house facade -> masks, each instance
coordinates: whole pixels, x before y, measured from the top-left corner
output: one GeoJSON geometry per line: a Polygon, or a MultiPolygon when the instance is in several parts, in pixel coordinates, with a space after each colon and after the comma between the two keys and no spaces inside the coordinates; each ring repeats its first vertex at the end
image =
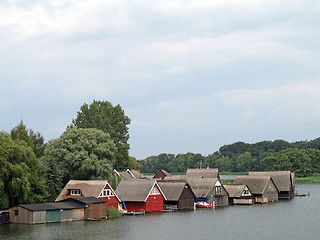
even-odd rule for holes
{"type": "Polygon", "coordinates": [[[119,205],[121,201],[120,199],[110,185],[107,180],[70,180],[63,189],[55,201],[57,202],[68,198],[89,197],[95,197],[105,201],[107,208],[112,208],[119,209],[119,205]]]}
{"type": "Polygon", "coordinates": [[[158,183],[162,191],[166,197],[166,199],[164,202],[164,208],[170,210],[187,210],[194,209],[194,204],[196,200],[196,197],[188,183],[184,181],[158,181],[158,183]]]}
{"type": "Polygon", "coordinates": [[[154,175],[153,179],[158,179],[162,180],[166,178],[167,177],[171,177],[172,175],[166,171],[162,169],[158,170],[158,172],[154,175]]]}
{"type": "Polygon", "coordinates": [[[278,191],[278,196],[279,200],[282,199],[290,199],[294,197],[295,189],[295,178],[294,174],[290,171],[268,171],[264,172],[249,172],[249,176],[267,176],[272,178],[279,192],[278,191]]]}
{"type": "Polygon", "coordinates": [[[247,185],[254,197],[254,201],[257,203],[261,203],[278,201],[278,190],[272,178],[265,176],[239,176],[235,179],[234,184],[242,184],[247,185]]]}
{"type": "Polygon", "coordinates": [[[228,205],[228,194],[226,190],[222,184],[219,178],[198,178],[193,177],[189,178],[186,178],[186,180],[191,187],[197,198],[198,199],[206,199],[206,203],[207,202],[215,207],[219,207],[226,206],[228,205]]]}
{"type": "Polygon", "coordinates": [[[253,195],[249,189],[247,185],[239,185],[232,184],[228,185],[224,185],[225,188],[229,195],[229,205],[241,205],[246,204],[246,205],[255,203],[254,202],[253,195]]]}
{"type": "Polygon", "coordinates": [[[129,212],[152,212],[163,211],[164,201],[166,198],[158,184],[156,180],[124,180],[120,182],[119,186],[116,191],[117,193],[122,195],[124,203],[121,205],[129,212]]]}

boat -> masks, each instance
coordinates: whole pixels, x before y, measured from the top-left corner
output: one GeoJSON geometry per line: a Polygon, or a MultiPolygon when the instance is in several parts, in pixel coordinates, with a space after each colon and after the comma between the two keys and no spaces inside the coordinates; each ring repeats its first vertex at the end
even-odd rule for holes
{"type": "Polygon", "coordinates": [[[212,208],[212,204],[206,203],[208,202],[201,201],[200,202],[196,202],[196,207],[199,208],[212,208]]]}

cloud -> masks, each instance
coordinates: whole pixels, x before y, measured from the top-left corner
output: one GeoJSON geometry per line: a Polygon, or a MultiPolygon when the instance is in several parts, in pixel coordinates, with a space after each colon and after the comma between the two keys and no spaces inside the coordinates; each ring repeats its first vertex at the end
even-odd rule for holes
{"type": "Polygon", "coordinates": [[[18,123],[21,118],[36,131],[44,132],[46,140],[58,137],[60,131],[69,125],[83,103],[90,103],[93,99],[110,101],[114,104],[120,104],[132,121],[130,128],[132,154],[138,157],[156,154],[162,151],[183,152],[188,151],[209,153],[224,144],[239,140],[254,141],[269,138],[302,139],[315,137],[318,133],[319,108],[314,103],[319,102],[319,39],[318,2],[314,0],[283,1],[223,0],[176,1],[160,0],[155,2],[143,0],[124,1],[84,0],[30,0],[9,0],[0,2],[0,53],[0,82],[1,110],[6,117],[0,120],[0,125],[8,131],[13,123],[18,123]]]}

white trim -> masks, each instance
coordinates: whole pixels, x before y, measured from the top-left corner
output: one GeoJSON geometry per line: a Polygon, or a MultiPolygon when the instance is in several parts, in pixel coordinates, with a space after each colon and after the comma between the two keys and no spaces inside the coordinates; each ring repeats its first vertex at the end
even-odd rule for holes
{"type": "Polygon", "coordinates": [[[136,178],[132,172],[128,169],[125,171],[128,172],[135,180],[136,178]]]}
{"type": "Polygon", "coordinates": [[[164,198],[166,201],[167,199],[165,195],[162,191],[159,185],[155,179],[154,183],[151,188],[147,196],[144,201],[145,202],[146,202],[148,198],[151,194],[152,191],[155,186],[157,186],[157,187],[161,194],[164,198]]]}
{"type": "Polygon", "coordinates": [[[121,177],[119,173],[115,168],[113,171],[113,172],[117,174],[115,175],[119,175],[117,176],[121,177]]]}
{"type": "Polygon", "coordinates": [[[108,182],[107,180],[106,183],[103,188],[99,194],[97,198],[103,197],[107,197],[105,196],[100,196],[102,193],[104,189],[105,191],[106,186],[108,185],[109,188],[117,199],[118,199],[119,202],[121,202],[121,201],[117,195],[108,182]]]}
{"type": "Polygon", "coordinates": [[[70,189],[70,195],[73,196],[81,196],[81,190],[79,189],[70,189]]]}

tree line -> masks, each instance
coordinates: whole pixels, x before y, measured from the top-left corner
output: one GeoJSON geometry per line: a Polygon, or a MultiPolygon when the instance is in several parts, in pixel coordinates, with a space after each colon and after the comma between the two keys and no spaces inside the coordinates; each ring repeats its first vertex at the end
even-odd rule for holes
{"type": "Polygon", "coordinates": [[[291,143],[283,140],[268,141],[264,141],[252,144],[242,142],[238,142],[220,147],[219,150],[207,156],[193,153],[179,154],[168,154],[164,153],[157,156],[151,156],[139,161],[141,171],[147,173],[156,173],[160,168],[172,173],[184,173],[187,168],[204,168],[208,167],[213,168],[218,168],[223,172],[237,172],[260,171],[283,170],[291,170],[298,176],[305,177],[320,172],[320,138],[309,141],[300,141],[291,143]]]}
{"type": "Polygon", "coordinates": [[[129,156],[129,146],[128,141],[129,137],[128,126],[131,120],[125,114],[120,105],[113,106],[109,101],[94,101],[90,105],[84,104],[77,113],[77,117],[72,122],[66,129],[60,137],[45,143],[43,136],[39,133],[27,128],[22,121],[8,133],[4,131],[0,132],[0,209],[3,209],[24,203],[38,203],[48,201],[54,201],[64,185],[71,179],[91,180],[96,179],[105,179],[112,180],[112,172],[114,168],[119,169],[134,168],[139,170],[139,165],[134,157],[129,156]]]}

